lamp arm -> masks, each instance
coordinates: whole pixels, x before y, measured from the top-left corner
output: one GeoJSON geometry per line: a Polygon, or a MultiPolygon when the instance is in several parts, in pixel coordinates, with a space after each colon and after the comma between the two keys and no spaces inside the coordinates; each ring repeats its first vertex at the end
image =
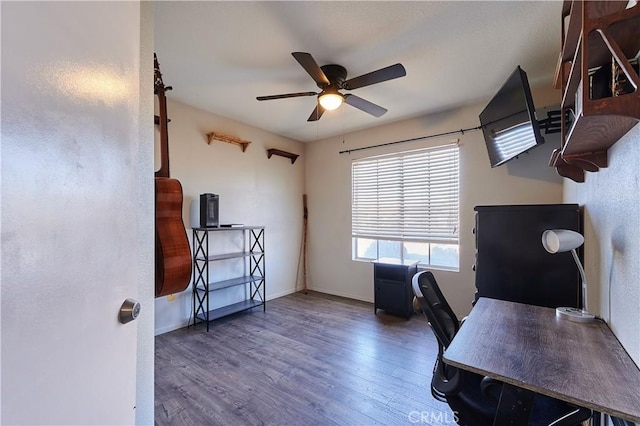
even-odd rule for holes
{"type": "Polygon", "coordinates": [[[575,249],[572,249],[571,252],[576,263],[581,277],[582,285],[582,309],[585,313],[588,307],[587,300],[587,294],[586,287],[587,283],[584,269],[579,259],[575,249]]]}

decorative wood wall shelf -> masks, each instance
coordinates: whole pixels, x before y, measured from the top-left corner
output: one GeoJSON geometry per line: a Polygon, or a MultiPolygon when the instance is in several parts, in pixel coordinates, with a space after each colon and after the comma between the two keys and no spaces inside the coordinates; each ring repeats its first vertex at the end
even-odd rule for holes
{"type": "Polygon", "coordinates": [[[210,144],[215,140],[221,141],[240,146],[242,152],[245,152],[248,146],[252,142],[237,137],[228,135],[218,132],[211,132],[207,133],[208,139],[208,144],[210,144]]]}
{"type": "Polygon", "coordinates": [[[295,154],[281,150],[277,149],[267,149],[267,154],[269,159],[273,155],[275,155],[283,157],[288,158],[291,160],[291,164],[294,164],[296,160],[299,156],[298,154],[295,154]]]}
{"type": "Polygon", "coordinates": [[[578,182],[584,182],[584,171],[595,172],[607,166],[607,150],[640,121],[640,76],[636,66],[630,64],[640,48],[640,3],[626,9],[627,1],[605,1],[565,0],[562,9],[562,48],[556,69],[555,86],[562,89],[561,115],[573,117],[570,123],[562,122],[562,146],[552,154],[550,165],[556,168],[559,174],[578,182]],[[612,83],[604,86],[596,78],[597,70],[615,69],[635,90],[631,91],[622,84],[612,83]],[[601,92],[592,98],[597,89],[601,92]]]}

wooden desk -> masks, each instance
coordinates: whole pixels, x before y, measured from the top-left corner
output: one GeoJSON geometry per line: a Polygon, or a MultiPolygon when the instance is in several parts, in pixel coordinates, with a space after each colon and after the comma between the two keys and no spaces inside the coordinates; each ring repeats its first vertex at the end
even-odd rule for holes
{"type": "Polygon", "coordinates": [[[600,320],[588,325],[556,319],[554,309],[486,298],[480,298],[467,319],[444,354],[444,360],[451,365],[497,379],[520,388],[546,395],[580,406],[635,422],[640,422],[640,371],[605,323],[600,320]]]}

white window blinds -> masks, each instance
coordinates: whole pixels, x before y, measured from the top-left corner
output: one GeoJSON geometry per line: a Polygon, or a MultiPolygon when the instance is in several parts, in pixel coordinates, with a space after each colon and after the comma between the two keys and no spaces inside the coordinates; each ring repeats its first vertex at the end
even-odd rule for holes
{"type": "Polygon", "coordinates": [[[436,243],[458,243],[459,181],[459,147],[453,144],[439,147],[366,158],[353,161],[352,166],[352,237],[407,241],[424,241],[436,243]]]}

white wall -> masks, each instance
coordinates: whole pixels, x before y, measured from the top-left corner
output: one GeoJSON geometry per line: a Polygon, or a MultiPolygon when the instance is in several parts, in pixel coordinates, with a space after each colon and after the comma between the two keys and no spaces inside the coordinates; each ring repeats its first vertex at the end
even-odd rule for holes
{"type": "MultiPolygon", "coordinates": [[[[421,117],[307,144],[306,185],[309,201],[309,287],[314,290],[371,302],[373,301],[373,270],[370,263],[351,261],[351,163],[354,159],[398,151],[408,150],[448,143],[453,138],[459,138],[461,145],[460,167],[461,175],[460,272],[435,271],[436,278],[455,312],[461,317],[470,311],[475,292],[474,274],[471,268],[474,262],[475,244],[472,229],[474,225],[474,206],[490,204],[537,204],[560,203],[562,198],[562,182],[553,169],[547,166],[551,150],[559,145],[557,135],[547,135],[547,143],[518,159],[491,170],[482,134],[478,130],[460,135],[419,141],[339,155],[339,151],[479,126],[478,115],[487,103],[483,103],[435,115],[421,117]]],[[[535,92],[534,102],[538,109],[558,103],[558,91],[544,88],[535,92]]],[[[323,115],[323,120],[333,118],[323,115]]]]}
{"type": "Polygon", "coordinates": [[[588,286],[588,308],[594,313],[603,317],[635,362],[640,366],[640,162],[640,126],[638,124],[609,150],[609,166],[596,173],[587,173],[585,182],[579,184],[569,180],[564,181],[564,202],[576,202],[584,207],[585,231],[584,260],[588,286]]]}
{"type": "MultiPolygon", "coordinates": [[[[298,265],[301,241],[303,212],[302,197],[304,190],[305,147],[302,143],[266,132],[232,120],[196,109],[181,103],[169,100],[168,105],[169,130],[170,174],[181,182],[184,196],[183,217],[190,241],[191,236],[189,209],[192,200],[198,200],[201,193],[214,193],[220,196],[220,223],[237,223],[266,226],[265,236],[266,252],[266,284],[267,300],[295,292],[298,276],[298,265]],[[238,146],[227,143],[215,141],[209,146],[206,134],[212,130],[235,136],[252,142],[244,154],[238,146]],[[268,148],[275,148],[301,155],[293,165],[289,159],[275,156],[268,160],[266,152],[268,148]]],[[[176,300],[170,301],[165,297],[156,299],[155,330],[157,334],[186,326],[191,314],[191,288],[176,295],[176,300]]],[[[211,308],[235,301],[239,295],[236,288],[214,293],[211,308]]],[[[217,279],[230,278],[237,263],[214,263],[217,279]]],[[[238,234],[224,233],[227,240],[220,244],[216,243],[212,250],[222,250],[238,241],[238,234]]],[[[212,241],[223,236],[219,233],[210,236],[212,241]]],[[[165,74],[164,83],[171,86],[165,74]]],[[[181,90],[174,86],[174,92],[181,90]]]]}

